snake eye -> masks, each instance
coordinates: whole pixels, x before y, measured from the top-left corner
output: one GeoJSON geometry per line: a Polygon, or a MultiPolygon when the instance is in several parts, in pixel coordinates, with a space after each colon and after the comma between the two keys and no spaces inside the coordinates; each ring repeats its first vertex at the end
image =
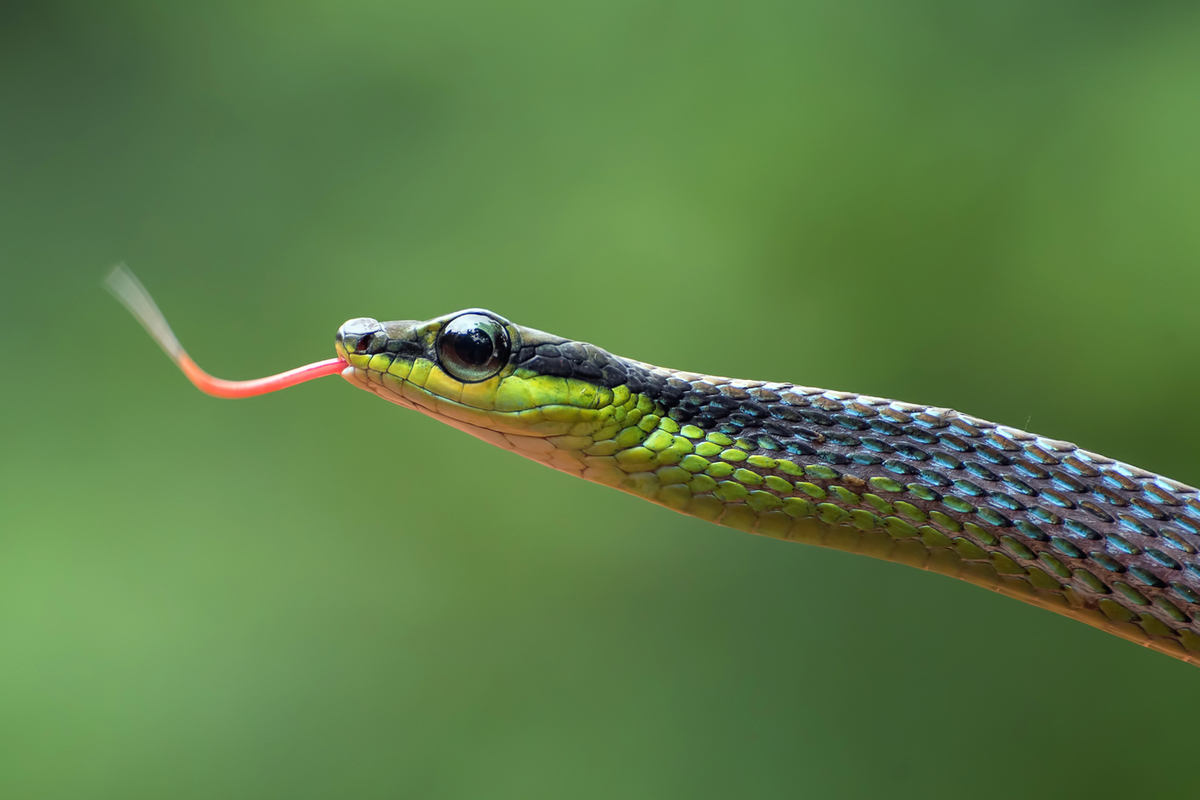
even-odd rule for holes
{"type": "Polygon", "coordinates": [[[454,377],[464,382],[480,382],[496,374],[507,363],[511,350],[509,336],[503,324],[493,318],[480,314],[465,314],[452,320],[444,326],[439,334],[436,347],[443,367],[454,377]]]}

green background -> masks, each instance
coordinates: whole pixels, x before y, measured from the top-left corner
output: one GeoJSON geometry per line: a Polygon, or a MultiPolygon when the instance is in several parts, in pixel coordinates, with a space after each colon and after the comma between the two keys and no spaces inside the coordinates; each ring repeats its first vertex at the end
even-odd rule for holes
{"type": "Polygon", "coordinates": [[[1035,608],[910,568],[738,534],[542,468],[330,379],[251,401],[215,401],[193,390],[98,282],[112,263],[126,260],[147,284],[197,362],[223,377],[250,378],[331,356],[333,332],[347,317],[424,318],[480,304],[518,321],[670,367],[850,390],[946,406],[1062,439],[1200,484],[1200,46],[1196,3],[886,0],[759,2],[117,2],[6,3],[0,19],[0,794],[6,798],[952,798],[1194,796],[1200,670],[1035,608]]]}

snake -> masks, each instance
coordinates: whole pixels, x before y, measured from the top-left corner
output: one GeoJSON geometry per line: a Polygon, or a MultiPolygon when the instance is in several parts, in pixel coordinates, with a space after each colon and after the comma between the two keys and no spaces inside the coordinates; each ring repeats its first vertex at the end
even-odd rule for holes
{"type": "Polygon", "coordinates": [[[335,358],[255,381],[224,381],[206,374],[187,355],[150,296],[129,270],[119,265],[105,282],[197,387],[217,397],[254,396],[327,375],[340,375],[354,386],[553,469],[639,497],[673,511],[743,532],[873,557],[956,578],[1070,618],[1191,664],[1200,665],[1200,491],[1191,486],[1063,442],[944,408],[781,382],[735,379],[660,367],[619,356],[594,345],[523,326],[479,307],[421,321],[354,318],[335,333],[335,358]]]}

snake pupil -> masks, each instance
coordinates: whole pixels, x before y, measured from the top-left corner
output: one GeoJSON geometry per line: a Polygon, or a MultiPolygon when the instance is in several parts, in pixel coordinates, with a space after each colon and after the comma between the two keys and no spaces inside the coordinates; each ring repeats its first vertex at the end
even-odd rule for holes
{"type": "Polygon", "coordinates": [[[464,333],[452,334],[453,338],[449,343],[453,348],[456,354],[462,361],[473,366],[481,366],[487,363],[494,351],[494,344],[485,331],[477,328],[464,333]]]}

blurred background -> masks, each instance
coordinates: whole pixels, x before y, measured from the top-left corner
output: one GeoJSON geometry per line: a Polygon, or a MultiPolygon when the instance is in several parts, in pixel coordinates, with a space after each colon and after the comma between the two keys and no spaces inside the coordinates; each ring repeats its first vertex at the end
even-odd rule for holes
{"type": "Polygon", "coordinates": [[[0,794],[6,798],[950,798],[1190,796],[1200,670],[1041,610],[907,567],[735,533],[545,469],[329,379],[251,401],[215,401],[194,391],[99,283],[113,262],[127,261],[152,291],[196,361],[221,377],[248,379],[331,356],[334,331],[347,317],[424,318],[480,304],[518,321],[670,367],[836,388],[942,405],[1067,440],[1193,484],[1200,483],[1200,314],[1200,9],[1193,3],[901,0],[750,2],[11,2],[0,13],[0,669],[0,794]]]}

